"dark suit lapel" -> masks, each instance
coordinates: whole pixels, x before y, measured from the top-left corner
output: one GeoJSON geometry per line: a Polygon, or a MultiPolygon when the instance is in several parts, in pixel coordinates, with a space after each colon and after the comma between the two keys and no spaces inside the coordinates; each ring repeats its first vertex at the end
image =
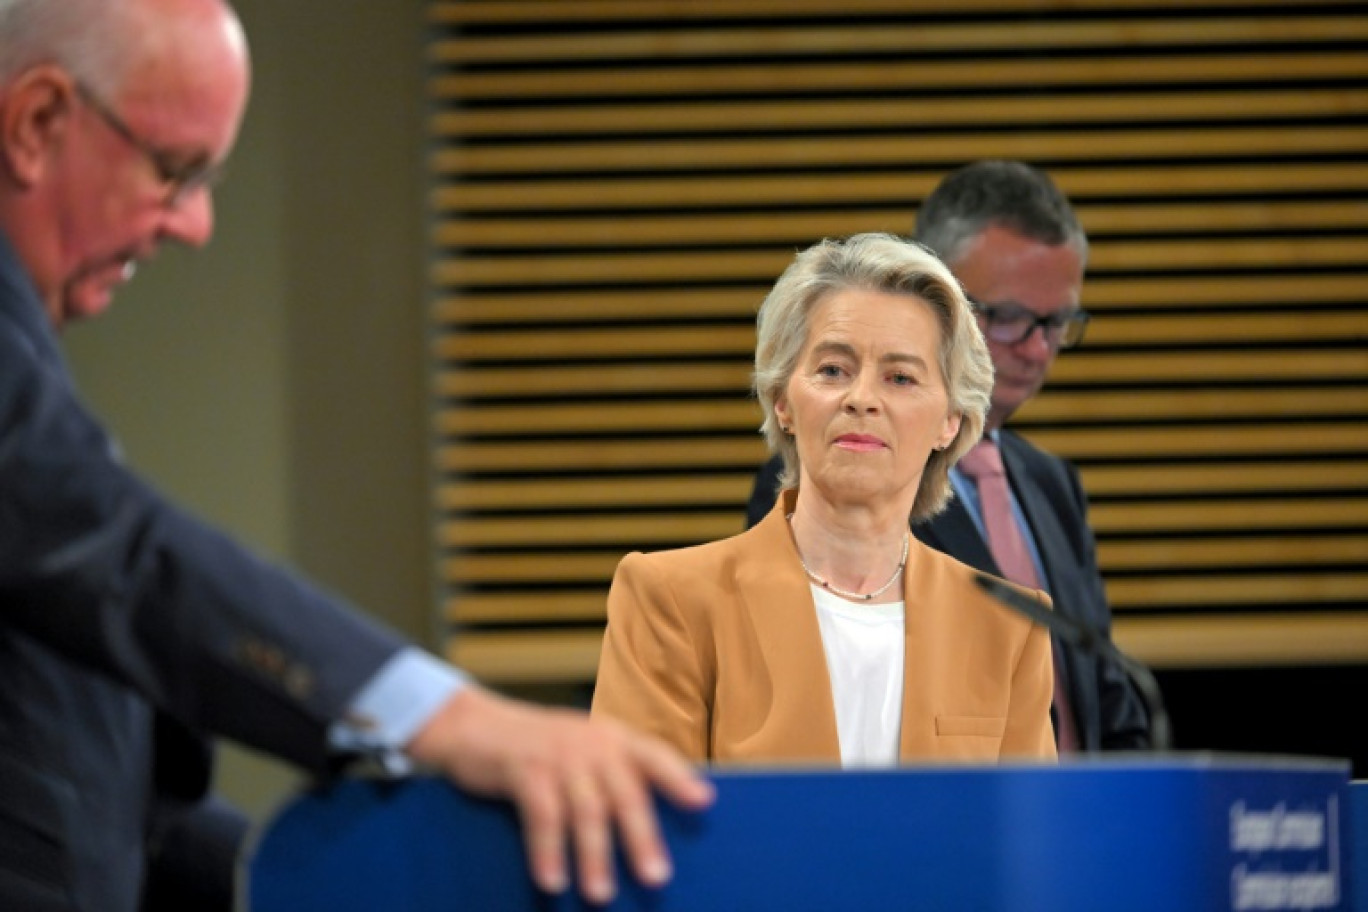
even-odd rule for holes
{"type": "MultiPolygon", "coordinates": [[[[1080,606],[1073,605],[1067,594],[1069,588],[1066,582],[1078,571],[1071,566],[1066,533],[1060,522],[1058,509],[1051,501],[1050,493],[1040,486],[1037,474],[1032,472],[1016,438],[1004,431],[1000,437],[1000,446],[1009,482],[1031,529],[1044,571],[1054,610],[1064,615],[1087,621],[1080,614],[1080,606]]],[[[1091,673],[1091,661],[1075,648],[1058,644],[1058,639],[1052,636],[1064,666],[1065,681],[1080,743],[1087,745],[1091,737],[1091,715],[1082,708],[1080,680],[1091,673]]]]}
{"type": "Polygon", "coordinates": [[[943,512],[927,522],[914,524],[912,528],[915,536],[925,544],[937,550],[950,555],[982,572],[1002,576],[986,544],[967,509],[958,498],[953,498],[943,512]]]}
{"type": "MultiPolygon", "coordinates": [[[[1069,540],[1058,518],[1058,511],[1052,503],[1048,492],[1041,488],[1025,463],[1013,437],[1005,432],[1001,435],[1003,460],[1009,482],[1030,527],[1046,576],[1046,586],[1053,595],[1061,592],[1061,583],[1069,574],[1068,567],[1060,562],[1068,560],[1067,549],[1059,546],[1069,540]]],[[[1073,614],[1067,606],[1056,604],[1056,609],[1068,614],[1073,614]]]]}

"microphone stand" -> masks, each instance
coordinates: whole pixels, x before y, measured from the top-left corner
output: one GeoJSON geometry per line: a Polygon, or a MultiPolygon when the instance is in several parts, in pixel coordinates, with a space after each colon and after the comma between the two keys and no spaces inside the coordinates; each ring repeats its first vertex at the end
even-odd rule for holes
{"type": "Polygon", "coordinates": [[[1169,751],[1171,744],[1171,728],[1159,686],[1152,672],[1145,665],[1122,652],[1095,628],[1051,609],[1001,580],[985,574],[977,574],[975,582],[992,597],[1050,631],[1061,640],[1087,653],[1099,654],[1115,662],[1130,676],[1141,696],[1150,719],[1152,749],[1159,752],[1169,751]]]}

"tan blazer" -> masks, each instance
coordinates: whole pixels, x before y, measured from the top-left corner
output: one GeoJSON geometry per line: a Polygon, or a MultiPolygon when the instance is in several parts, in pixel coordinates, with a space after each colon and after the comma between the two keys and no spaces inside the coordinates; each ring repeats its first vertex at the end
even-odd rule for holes
{"type": "MultiPolygon", "coordinates": [[[[830,681],[811,591],[785,519],[793,494],[788,494],[762,522],[741,535],[696,547],[650,554],[630,553],[619,564],[608,599],[608,619],[592,709],[659,736],[696,761],[755,763],[795,762],[840,766],[840,753],[830,681]]],[[[943,761],[992,762],[1006,758],[1053,759],[1056,755],[1049,713],[1053,682],[1048,633],[990,599],[972,581],[974,570],[912,539],[905,572],[906,628],[900,755],[902,762],[943,761]]]]}

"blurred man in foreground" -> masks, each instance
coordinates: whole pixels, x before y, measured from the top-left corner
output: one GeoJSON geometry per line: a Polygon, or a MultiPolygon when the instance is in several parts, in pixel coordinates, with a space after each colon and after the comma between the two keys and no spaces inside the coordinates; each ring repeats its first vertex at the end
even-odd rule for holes
{"type": "Polygon", "coordinates": [[[58,348],[58,333],[71,322],[103,313],[118,287],[166,241],[201,247],[213,232],[212,185],[234,144],[249,91],[248,48],[237,16],[220,0],[0,0],[0,908],[134,910],[159,846],[190,839],[209,779],[208,733],[222,734],[321,773],[356,752],[403,758],[440,771],[470,791],[511,798],[521,814],[533,877],[547,891],[565,888],[567,845],[573,845],[582,893],[598,902],[612,896],[611,848],[616,830],[639,879],[657,885],[670,875],[649,795],[654,787],[685,808],[709,802],[711,789],[673,751],[618,726],[500,698],[301,579],[267,564],[171,505],[121,464],[109,437],[82,405],[58,348]]]}

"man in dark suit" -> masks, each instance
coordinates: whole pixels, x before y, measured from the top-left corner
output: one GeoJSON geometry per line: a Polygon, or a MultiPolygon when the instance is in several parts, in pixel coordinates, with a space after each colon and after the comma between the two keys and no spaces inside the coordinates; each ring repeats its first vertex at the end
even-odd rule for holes
{"type": "Polygon", "coordinates": [[[143,899],[198,909],[225,897],[189,898],[176,885],[225,878],[242,823],[208,803],[210,733],[225,735],[321,774],[356,752],[437,769],[473,792],[510,798],[523,816],[532,875],[544,889],[561,890],[567,881],[565,847],[573,835],[582,892],[600,902],[612,894],[611,846],[617,830],[639,878],[657,884],[670,873],[649,797],[655,787],[685,807],[706,804],[711,790],[682,760],[659,743],[572,712],[538,708],[496,696],[318,588],[266,562],[174,507],[121,463],[113,442],[80,401],[59,349],[58,333],[67,323],[104,312],[115,289],[166,241],[202,246],[212,233],[211,184],[234,143],[248,94],[249,68],[242,26],[224,0],[0,0],[0,909],[133,911],[143,899]]]}
{"type": "MultiPolygon", "coordinates": [[[[1110,615],[1086,513],[1086,501],[1076,469],[1069,462],[1040,450],[1003,425],[1012,414],[1038,392],[1058,351],[1080,342],[1088,317],[1079,304],[1087,251],[1087,239],[1067,199],[1043,172],[1019,162],[983,161],[953,172],[930,194],[917,214],[916,238],[938,254],[954,272],[977,311],[995,367],[995,381],[985,432],[997,443],[1010,486],[1013,517],[1024,538],[1040,584],[1050,593],[1057,609],[1110,636],[1110,615]]],[[[1138,749],[1149,745],[1148,721],[1141,702],[1125,673],[1112,662],[1057,643],[1057,674],[1065,691],[1076,749],[1087,751],[1138,749]]],[[[913,529],[918,539],[982,571],[1002,575],[987,545],[980,497],[975,481],[956,468],[950,475],[957,495],[943,513],[913,529]]],[[[773,505],[780,466],[776,458],[760,470],[747,510],[748,525],[759,521],[773,505]]]]}

